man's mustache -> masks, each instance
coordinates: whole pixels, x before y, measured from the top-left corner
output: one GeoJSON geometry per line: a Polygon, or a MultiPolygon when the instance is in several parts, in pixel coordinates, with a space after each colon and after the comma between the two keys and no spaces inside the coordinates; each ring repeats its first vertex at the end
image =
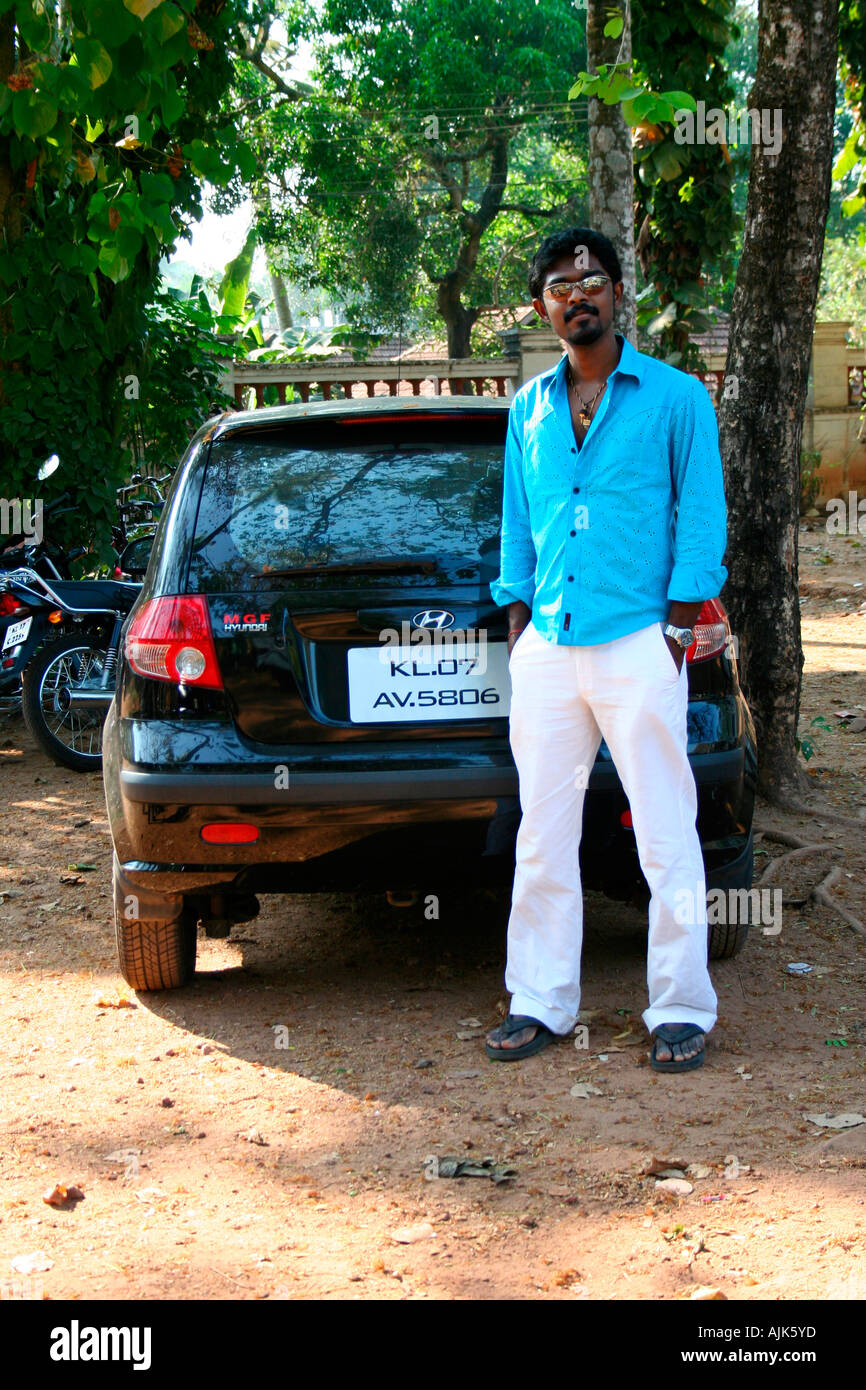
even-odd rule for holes
{"type": "Polygon", "coordinates": [[[565,315],[564,322],[568,324],[574,317],[580,313],[588,313],[597,316],[598,311],[593,307],[587,304],[579,304],[565,315]]]}

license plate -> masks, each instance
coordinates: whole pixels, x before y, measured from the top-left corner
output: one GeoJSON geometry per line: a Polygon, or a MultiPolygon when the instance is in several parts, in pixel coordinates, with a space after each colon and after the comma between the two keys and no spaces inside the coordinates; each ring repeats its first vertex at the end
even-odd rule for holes
{"type": "Polygon", "coordinates": [[[32,616],[13,624],[8,628],[5,634],[2,646],[3,651],[16,646],[24,642],[29,632],[32,622],[32,616]]]}
{"type": "Polygon", "coordinates": [[[507,716],[511,707],[506,642],[486,643],[481,642],[442,644],[435,643],[387,647],[352,648],[347,652],[350,720],[359,723],[488,719],[507,716]]]}

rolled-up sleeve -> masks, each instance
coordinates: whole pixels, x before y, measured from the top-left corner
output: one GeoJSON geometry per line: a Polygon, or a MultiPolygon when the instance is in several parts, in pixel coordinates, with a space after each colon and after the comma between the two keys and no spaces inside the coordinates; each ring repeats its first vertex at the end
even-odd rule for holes
{"type": "Polygon", "coordinates": [[[673,525],[673,567],[667,591],[667,601],[690,603],[718,597],[729,573],[722,562],[727,540],[726,509],[723,473],[716,416],[709,394],[703,384],[686,378],[688,385],[674,411],[671,445],[672,480],[676,498],[676,513],[673,525]]]}
{"type": "Polygon", "coordinates": [[[500,563],[499,575],[491,584],[491,595],[496,606],[505,606],[515,601],[521,601],[531,608],[535,590],[536,551],[532,537],[528,505],[523,474],[523,440],[524,400],[519,394],[512,403],[509,415],[504,465],[500,563]]]}

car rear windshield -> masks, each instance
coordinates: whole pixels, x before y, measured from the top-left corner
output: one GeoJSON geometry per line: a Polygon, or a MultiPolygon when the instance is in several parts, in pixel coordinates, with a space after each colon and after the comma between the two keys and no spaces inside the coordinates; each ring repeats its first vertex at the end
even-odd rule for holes
{"type": "Polygon", "coordinates": [[[355,422],[305,421],[278,430],[231,434],[214,441],[204,478],[189,576],[190,590],[201,592],[232,591],[287,571],[308,570],[296,579],[317,584],[338,581],[341,587],[394,582],[400,565],[407,574],[416,560],[426,582],[488,583],[498,573],[503,464],[506,412],[483,416],[443,419],[400,417],[355,422]]]}

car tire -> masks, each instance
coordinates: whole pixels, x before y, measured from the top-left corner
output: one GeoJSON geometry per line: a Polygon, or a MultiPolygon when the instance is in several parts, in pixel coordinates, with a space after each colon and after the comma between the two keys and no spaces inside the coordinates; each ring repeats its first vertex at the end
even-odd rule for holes
{"type": "MultiPolygon", "coordinates": [[[[708,924],[708,958],[712,960],[730,959],[738,955],[742,950],[748,937],[750,925],[748,921],[735,923],[725,922],[708,924]]],[[[726,890],[747,889],[752,888],[754,873],[753,842],[750,835],[749,844],[749,852],[735,877],[725,883],[726,890]]]]}
{"type": "Polygon", "coordinates": [[[733,958],[740,953],[744,946],[748,937],[750,924],[747,922],[734,924],[726,923],[718,923],[710,925],[708,929],[708,959],[716,960],[733,958]]]}
{"type": "Polygon", "coordinates": [[[189,983],[195,972],[197,936],[195,919],[186,910],[181,918],[174,921],[130,921],[116,915],[115,925],[119,970],[126,981],[136,992],[144,992],[180,988],[189,983]]]}
{"type": "Polygon", "coordinates": [[[198,912],[196,898],[161,898],[147,890],[148,909],[155,915],[142,920],[136,914],[140,911],[141,897],[127,892],[119,862],[115,855],[112,876],[116,942],[119,969],[126,982],[138,992],[179,988],[189,983],[195,972],[198,912]],[[161,909],[167,914],[163,918],[156,915],[161,909]]]}

